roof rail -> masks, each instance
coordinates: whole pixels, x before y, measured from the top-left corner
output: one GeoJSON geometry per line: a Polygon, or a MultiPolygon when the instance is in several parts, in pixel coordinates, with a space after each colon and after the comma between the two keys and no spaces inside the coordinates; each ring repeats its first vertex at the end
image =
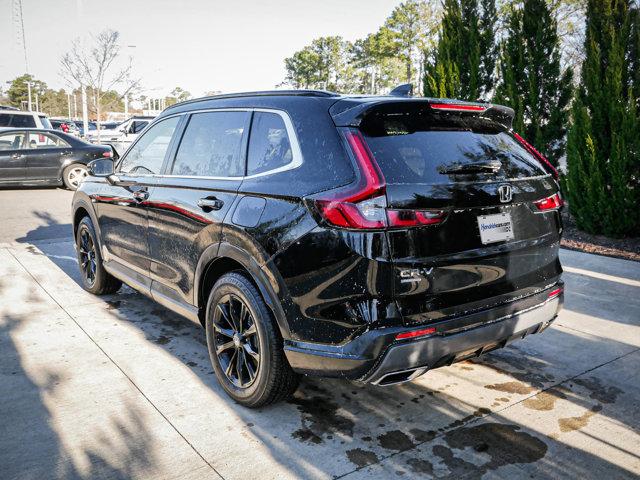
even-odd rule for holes
{"type": "Polygon", "coordinates": [[[341,96],[337,93],[324,90],[304,89],[297,89],[295,90],[271,90],[263,91],[243,92],[206,96],[177,103],[166,108],[165,110],[167,110],[180,106],[203,101],[234,98],[238,98],[258,96],[299,96],[322,97],[336,97],[341,96]]]}

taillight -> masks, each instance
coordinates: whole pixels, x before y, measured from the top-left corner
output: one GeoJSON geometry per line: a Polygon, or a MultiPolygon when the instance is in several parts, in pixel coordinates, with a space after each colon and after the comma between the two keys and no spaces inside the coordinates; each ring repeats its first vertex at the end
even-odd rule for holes
{"type": "Polygon", "coordinates": [[[556,168],[551,164],[547,158],[543,155],[534,147],[522,137],[518,133],[513,132],[514,137],[518,140],[525,149],[531,154],[542,164],[543,168],[553,175],[555,179],[559,179],[559,174],[556,168]]]}
{"type": "Polygon", "coordinates": [[[555,194],[537,201],[533,202],[538,211],[545,211],[559,209],[563,205],[563,201],[561,197],[557,192],[555,194]]]}
{"type": "Polygon", "coordinates": [[[333,193],[330,197],[317,198],[315,202],[320,213],[331,224],[339,227],[357,229],[379,229],[387,226],[385,209],[386,205],[385,192],[386,186],[384,178],[379,168],[360,133],[355,130],[345,130],[344,136],[355,158],[359,172],[359,180],[353,187],[333,193]]]}
{"type": "Polygon", "coordinates": [[[548,293],[548,299],[550,299],[554,298],[558,296],[563,292],[563,288],[557,288],[548,293]]]}
{"type": "Polygon", "coordinates": [[[385,178],[361,134],[358,130],[348,129],[341,131],[356,161],[359,173],[359,178],[356,184],[331,192],[324,193],[313,197],[316,208],[326,222],[334,226],[351,229],[362,229],[369,230],[373,229],[417,227],[436,224],[442,222],[446,216],[446,212],[442,210],[429,210],[387,209],[386,190],[385,178]]]}
{"type": "Polygon", "coordinates": [[[103,157],[110,158],[114,155],[113,154],[111,150],[107,151],[104,151],[102,154],[103,157]]]}

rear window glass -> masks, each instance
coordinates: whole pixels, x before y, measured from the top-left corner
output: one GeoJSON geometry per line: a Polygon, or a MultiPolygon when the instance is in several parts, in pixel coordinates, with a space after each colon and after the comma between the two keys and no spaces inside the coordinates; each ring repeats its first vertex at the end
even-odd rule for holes
{"type": "Polygon", "coordinates": [[[36,127],[35,121],[32,115],[9,114],[5,113],[0,115],[0,127],[32,128],[36,127]]]}
{"type": "Polygon", "coordinates": [[[175,175],[188,176],[236,177],[244,175],[244,162],[242,156],[242,140],[248,118],[248,112],[212,112],[193,114],[190,119],[180,144],[171,173],[175,175]]]}
{"type": "Polygon", "coordinates": [[[292,149],[284,121],[280,115],[274,113],[264,112],[255,112],[254,114],[250,137],[248,151],[248,175],[251,175],[270,171],[289,164],[293,159],[292,149]]]}
{"type": "Polygon", "coordinates": [[[446,124],[438,119],[408,114],[387,114],[375,116],[364,123],[362,130],[368,144],[388,183],[418,183],[441,184],[459,181],[522,178],[541,175],[546,173],[538,163],[509,133],[497,130],[493,124],[484,130],[476,120],[472,128],[469,124],[447,120],[446,124]],[[497,168],[494,173],[474,172],[472,168],[485,165],[497,168]],[[461,174],[450,174],[456,169],[461,174]]]}

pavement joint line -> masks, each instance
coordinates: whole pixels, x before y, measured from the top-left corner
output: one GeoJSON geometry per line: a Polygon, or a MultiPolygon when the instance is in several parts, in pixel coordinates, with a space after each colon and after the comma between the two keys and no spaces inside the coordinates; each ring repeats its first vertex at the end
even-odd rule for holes
{"type": "Polygon", "coordinates": [[[445,429],[437,434],[431,439],[416,443],[410,448],[392,453],[379,459],[375,462],[355,469],[333,478],[335,480],[341,479],[370,466],[379,464],[388,459],[403,453],[409,452],[424,444],[431,442],[436,439],[451,431],[459,429],[489,417],[492,417],[521,403],[539,394],[557,387],[609,364],[640,351],[640,347],[602,363],[584,371],[556,383],[546,388],[543,388],[538,391],[527,396],[516,402],[498,410],[493,410],[488,414],[480,416],[475,416],[467,421],[453,428],[445,429]]]}
{"type": "Polygon", "coordinates": [[[13,253],[10,248],[5,248],[9,253],[39,286],[58,306],[71,320],[108,359],[124,376],[142,396],[190,447],[203,462],[207,465],[223,480],[225,479],[216,469],[195,447],[178,429],[168,418],[151,400],[133,380],[127,374],[118,364],[95,340],[76,320],[47,290],[37,279],[20,261],[13,253]]]}

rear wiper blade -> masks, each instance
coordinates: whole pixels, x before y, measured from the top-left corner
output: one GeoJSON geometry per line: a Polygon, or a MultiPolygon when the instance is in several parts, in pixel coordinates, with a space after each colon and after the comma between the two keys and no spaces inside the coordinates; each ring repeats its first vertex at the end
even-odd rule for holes
{"type": "Polygon", "coordinates": [[[502,165],[500,161],[492,161],[494,162],[472,163],[442,165],[438,168],[439,174],[461,174],[484,173],[497,173],[500,169],[502,165]]]}

